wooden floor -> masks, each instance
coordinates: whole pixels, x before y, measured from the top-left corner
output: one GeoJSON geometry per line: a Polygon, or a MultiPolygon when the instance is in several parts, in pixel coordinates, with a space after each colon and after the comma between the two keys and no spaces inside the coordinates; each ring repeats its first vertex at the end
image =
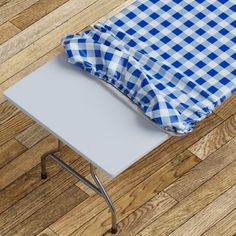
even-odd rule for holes
{"type": "MultiPolygon", "coordinates": [[[[49,179],[45,181],[40,180],[40,155],[56,145],[56,140],[29,118],[5,101],[1,92],[58,54],[62,49],[59,45],[62,34],[79,32],[100,18],[108,14],[114,9],[128,1],[122,0],[23,0],[0,0],[0,135],[0,235],[19,236],[39,235],[43,236],[70,235],[86,236],[109,235],[110,215],[103,200],[83,186],[74,178],[49,161],[49,179]]],[[[162,235],[181,236],[224,236],[236,235],[236,95],[227,101],[210,116],[198,124],[194,132],[184,137],[174,137],[153,151],[129,169],[115,179],[111,180],[101,172],[100,174],[118,210],[119,230],[117,235],[130,236],[162,235]]],[[[85,176],[89,174],[88,163],[65,146],[60,156],[85,176]]]]}

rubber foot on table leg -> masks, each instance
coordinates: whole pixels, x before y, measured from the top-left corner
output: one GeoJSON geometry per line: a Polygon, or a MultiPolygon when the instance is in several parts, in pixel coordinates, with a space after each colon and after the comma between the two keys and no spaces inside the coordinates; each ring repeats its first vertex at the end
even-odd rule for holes
{"type": "Polygon", "coordinates": [[[111,232],[112,234],[116,234],[117,233],[117,229],[111,228],[111,232]]]}
{"type": "Polygon", "coordinates": [[[47,179],[47,173],[41,173],[41,179],[47,179]]]}

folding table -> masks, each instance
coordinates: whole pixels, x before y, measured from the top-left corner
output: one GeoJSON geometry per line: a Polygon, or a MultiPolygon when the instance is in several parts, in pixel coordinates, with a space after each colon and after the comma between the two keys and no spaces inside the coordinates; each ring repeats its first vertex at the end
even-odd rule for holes
{"type": "Polygon", "coordinates": [[[69,64],[65,54],[61,54],[3,93],[13,103],[58,138],[59,142],[58,148],[42,155],[42,179],[47,177],[45,161],[47,157],[51,158],[104,198],[112,212],[112,233],[117,231],[115,209],[95,171],[96,167],[101,169],[114,178],[154,148],[169,138],[168,134],[162,131],[155,125],[146,119],[117,92],[107,87],[104,81],[111,84],[126,96],[130,98],[148,117],[170,133],[181,135],[192,131],[197,121],[201,120],[236,91],[236,71],[235,67],[236,55],[235,51],[236,39],[235,35],[236,23],[235,19],[236,5],[232,0],[209,1],[205,0],[186,1],[182,0],[138,0],[104,23],[98,23],[92,28],[80,34],[69,34],[62,40],[70,63],[77,65],[93,75],[90,75],[69,64]],[[90,168],[95,184],[90,182],[65,163],[54,153],[61,149],[61,142],[66,144],[90,162],[90,168]]]}
{"type": "Polygon", "coordinates": [[[4,92],[7,99],[23,111],[47,130],[58,138],[59,142],[58,148],[53,151],[47,152],[41,157],[42,175],[42,179],[47,178],[46,166],[45,161],[47,157],[52,159],[104,198],[110,208],[112,215],[112,231],[114,234],[117,230],[115,209],[101,182],[95,172],[95,167],[99,168],[106,172],[109,176],[114,177],[118,175],[146,154],[169,138],[170,136],[161,130],[143,117],[109,89],[104,84],[87,73],[80,70],[67,62],[66,55],[62,53],[4,92]],[[90,162],[90,172],[96,184],[90,182],[61,160],[55,153],[61,149],[61,142],[63,142],[90,162]]]}

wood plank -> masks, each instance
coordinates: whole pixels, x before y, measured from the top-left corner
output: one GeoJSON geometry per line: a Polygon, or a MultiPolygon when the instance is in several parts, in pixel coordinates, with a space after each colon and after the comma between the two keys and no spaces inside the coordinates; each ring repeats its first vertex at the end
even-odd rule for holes
{"type": "Polygon", "coordinates": [[[226,144],[220,149],[211,155],[202,162],[193,168],[187,173],[172,184],[165,189],[166,192],[179,201],[183,200],[185,197],[191,193],[201,185],[207,181],[216,174],[232,162],[236,160],[236,148],[235,150],[236,142],[236,138],[226,144]]]}
{"type": "Polygon", "coordinates": [[[4,123],[17,114],[20,111],[17,108],[8,102],[4,102],[4,103],[0,105],[0,125],[4,123]]]}
{"type": "Polygon", "coordinates": [[[225,121],[205,136],[197,142],[191,146],[188,150],[189,150],[201,159],[203,160],[208,156],[214,152],[230,140],[236,136],[236,114],[230,117],[225,121]]]}
{"type": "MultiPolygon", "coordinates": [[[[136,210],[128,216],[118,223],[118,231],[116,235],[123,236],[132,236],[144,228],[148,225],[158,217],[165,213],[167,211],[177,203],[177,201],[172,198],[167,194],[163,192],[161,192],[152,198],[152,199],[136,210]]],[[[108,232],[103,235],[105,236],[112,236],[111,232],[108,231],[108,232]]]]}
{"type": "Polygon", "coordinates": [[[37,234],[37,236],[59,236],[49,228],[46,228],[46,229],[41,232],[42,233],[37,234]]]}
{"type": "MultiPolygon", "coordinates": [[[[26,173],[27,174],[22,175],[9,185],[1,191],[0,192],[0,213],[1,213],[10,207],[15,204],[21,199],[44,183],[46,181],[42,181],[40,177],[40,164],[39,164],[26,173]]],[[[71,164],[75,161],[80,159],[82,165],[84,162],[78,155],[69,148],[66,145],[60,153],[60,158],[69,164],[71,164]]],[[[47,160],[48,179],[50,179],[61,171],[61,167],[60,167],[54,162],[50,159],[47,160]]],[[[29,157],[27,158],[32,158],[30,151],[29,153],[29,157]]]]}
{"type": "Polygon", "coordinates": [[[30,64],[21,71],[13,76],[9,79],[0,85],[0,104],[7,100],[6,99],[3,95],[3,91],[5,90],[14,84],[18,81],[38,68],[57,55],[64,50],[60,47],[56,47],[56,48],[49,52],[45,55],[41,57],[36,61],[34,63],[30,64]]]}
{"type": "Polygon", "coordinates": [[[228,118],[232,115],[236,113],[236,94],[233,95],[229,98],[220,106],[215,110],[215,113],[223,119],[224,119],[224,120],[228,118]]]}
{"type": "Polygon", "coordinates": [[[231,236],[235,236],[236,228],[236,209],[234,210],[224,218],[216,224],[211,228],[204,233],[203,236],[213,236],[218,235],[231,236]]]}
{"type": "Polygon", "coordinates": [[[96,23],[103,22],[115,15],[122,11],[122,10],[126,8],[130,5],[136,1],[134,0],[128,0],[123,3],[119,5],[111,11],[106,14],[91,24],[91,26],[94,26],[96,23]]]}
{"type": "Polygon", "coordinates": [[[200,235],[215,224],[216,223],[223,218],[229,213],[233,210],[232,209],[236,206],[236,185],[235,185],[230,189],[228,190],[214,201],[201,211],[195,215],[189,220],[184,224],[182,225],[176,230],[169,235],[171,236],[196,236],[200,235]]]}
{"type": "Polygon", "coordinates": [[[1,7],[6,4],[6,3],[10,1],[11,0],[1,0],[0,3],[0,7],[1,7]]]}
{"type": "Polygon", "coordinates": [[[154,236],[163,235],[168,235],[179,227],[201,210],[216,199],[223,193],[236,184],[236,175],[231,173],[236,173],[236,161],[235,161],[229,165],[224,169],[220,172],[214,176],[207,182],[201,186],[182,201],[177,204],[164,214],[152,223],[138,234],[139,236],[150,235],[156,235],[154,236]]]}
{"type": "Polygon", "coordinates": [[[40,141],[48,136],[49,136],[49,132],[40,126],[39,124],[35,123],[27,129],[22,132],[15,137],[21,144],[28,148],[30,148],[40,141]]]}
{"type": "MultiPolygon", "coordinates": [[[[87,7],[96,0],[85,0],[79,1],[75,0],[71,0],[66,3],[43,18],[41,19],[31,26],[27,28],[4,44],[0,48],[0,63],[5,61],[40,38],[45,35],[49,33],[65,22],[72,17],[87,7]]],[[[54,47],[58,45],[63,34],[61,34],[57,39],[57,43],[54,47]]],[[[46,4],[49,3],[45,0],[46,4]]]]}
{"type": "Polygon", "coordinates": [[[16,135],[29,127],[35,122],[27,116],[21,112],[19,113],[18,113],[13,117],[7,121],[0,125],[0,144],[1,145],[15,137],[16,135]]]}
{"type": "MultiPolygon", "coordinates": [[[[15,227],[20,224],[37,211],[53,200],[77,182],[77,179],[65,170],[62,170],[51,178],[32,191],[23,198],[19,199],[16,203],[2,213],[0,215],[0,235],[5,235],[9,231],[15,227]]],[[[72,168],[74,168],[78,171],[83,175],[88,174],[88,166],[87,162],[81,159],[78,159],[71,164],[72,168]]]]}
{"type": "Polygon", "coordinates": [[[18,33],[20,32],[20,28],[19,30],[16,26],[9,22],[7,22],[1,25],[0,26],[0,32],[5,32],[0,34],[0,45],[7,41],[18,33]]]}
{"type": "Polygon", "coordinates": [[[7,4],[2,5],[0,9],[0,25],[8,21],[14,17],[16,15],[27,8],[39,0],[23,0],[25,1],[19,0],[12,0],[7,2],[5,3],[7,4]]]}
{"type": "Polygon", "coordinates": [[[20,13],[10,21],[20,29],[23,30],[25,29],[48,14],[54,10],[68,1],[69,0],[56,0],[52,1],[44,0],[39,0],[34,4],[20,13]]]}
{"type": "MultiPolygon", "coordinates": [[[[46,35],[50,35],[52,31],[61,25],[76,14],[86,8],[91,4],[95,2],[95,0],[79,0],[81,1],[74,0],[70,0],[64,4],[38,21],[34,24],[24,30],[0,46],[0,63],[2,63],[22,50],[33,43],[41,37],[46,35]]],[[[61,34],[56,37],[54,47],[60,44],[60,39],[63,35],[62,31],[61,34]]],[[[51,5],[46,1],[45,1],[47,5],[51,5]]],[[[41,50],[45,45],[41,45],[41,50]]],[[[54,2],[56,1],[51,1],[54,2]]]]}
{"type": "Polygon", "coordinates": [[[95,21],[103,16],[127,0],[112,0],[108,1],[104,0],[90,0],[95,1],[94,3],[80,12],[64,23],[55,29],[48,32],[48,34],[42,37],[33,44],[29,45],[29,46],[13,56],[6,61],[2,63],[0,70],[0,74],[2,75],[0,79],[0,83],[5,81],[31,63],[34,62],[54,48],[59,45],[61,37],[68,32],[73,33],[79,32],[95,21]]]}
{"type": "MultiPolygon", "coordinates": [[[[116,196],[112,195],[117,211],[117,216],[119,220],[123,219],[153,197],[159,192],[163,190],[169,184],[186,172],[199,162],[199,160],[189,152],[184,152],[175,159],[164,166],[159,170],[139,184],[134,187],[128,192],[125,195],[124,192],[118,200],[116,196]]],[[[67,219],[63,217],[58,221],[50,227],[53,231],[60,235],[93,235],[95,231],[99,235],[101,235],[107,231],[110,227],[110,214],[106,206],[104,209],[104,201],[102,205],[100,199],[95,196],[96,199],[90,198],[82,204],[75,208],[78,213],[76,218],[71,219],[71,211],[67,219]],[[102,211],[99,214],[98,212],[100,203],[103,207],[102,211]]],[[[120,189],[121,194],[123,189],[120,189]]],[[[125,181],[127,182],[127,178],[125,181]]]]}
{"type": "Polygon", "coordinates": [[[0,169],[8,163],[27,150],[26,149],[24,146],[14,139],[11,139],[11,140],[7,142],[1,146],[0,147],[0,169]]]}
{"type": "MultiPolygon", "coordinates": [[[[106,173],[99,169],[97,169],[96,172],[104,187],[106,187],[106,185],[112,181],[112,178],[106,174],[106,173]]],[[[76,186],[80,188],[83,191],[90,196],[95,195],[93,194],[97,194],[94,191],[89,188],[84,184],[80,181],[76,183],[76,186]]],[[[87,176],[86,177],[90,182],[94,182],[93,177],[92,179],[91,174],[90,174],[87,176]]]]}
{"type": "Polygon", "coordinates": [[[57,143],[56,139],[54,137],[50,136],[49,137],[45,139],[37,145],[36,145],[31,149],[25,152],[21,155],[16,158],[8,164],[2,168],[0,170],[0,174],[1,178],[0,181],[0,190],[1,190],[18,178],[20,176],[24,174],[35,166],[40,163],[40,158],[46,151],[56,147],[57,143]]]}
{"type": "Polygon", "coordinates": [[[79,204],[83,201],[89,196],[86,194],[81,190],[75,186],[71,186],[71,187],[63,192],[63,193],[41,208],[25,220],[9,231],[4,235],[6,236],[19,235],[35,235],[37,234],[54,222],[74,207],[79,204]]]}

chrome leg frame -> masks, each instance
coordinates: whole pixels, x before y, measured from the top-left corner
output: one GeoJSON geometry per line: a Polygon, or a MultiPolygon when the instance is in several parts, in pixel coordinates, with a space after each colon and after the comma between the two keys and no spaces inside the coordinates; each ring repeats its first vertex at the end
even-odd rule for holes
{"type": "Polygon", "coordinates": [[[77,178],[83,183],[94,191],[102,197],[103,197],[107,204],[111,212],[112,218],[112,224],[111,233],[114,234],[117,232],[117,228],[116,211],[112,202],[105,189],[96,173],[95,168],[91,163],[90,166],[90,172],[95,184],[94,184],[81,175],[68,165],[59,158],[55,153],[59,151],[61,151],[63,145],[62,145],[61,141],[58,140],[58,147],[44,154],[41,158],[41,178],[43,179],[47,179],[46,160],[48,158],[50,158],[77,178]]]}

